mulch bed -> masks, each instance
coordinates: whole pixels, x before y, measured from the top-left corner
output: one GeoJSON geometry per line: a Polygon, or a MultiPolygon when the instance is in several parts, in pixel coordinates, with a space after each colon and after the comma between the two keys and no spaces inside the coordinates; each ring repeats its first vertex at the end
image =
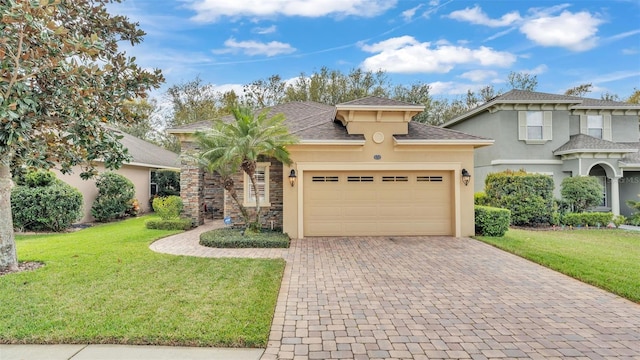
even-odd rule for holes
{"type": "Polygon", "coordinates": [[[0,276],[2,276],[13,273],[18,273],[18,272],[35,270],[43,266],[44,266],[44,264],[39,262],[19,262],[17,270],[1,269],[0,270],[0,276]]]}

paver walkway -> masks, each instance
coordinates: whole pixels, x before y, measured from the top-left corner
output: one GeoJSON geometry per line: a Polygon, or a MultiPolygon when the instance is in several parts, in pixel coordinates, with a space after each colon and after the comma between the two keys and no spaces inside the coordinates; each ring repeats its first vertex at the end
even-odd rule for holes
{"type": "Polygon", "coordinates": [[[292,241],[292,248],[279,250],[257,249],[239,251],[202,248],[184,235],[156,241],[151,247],[156,251],[197,256],[285,257],[287,264],[272,326],[269,343],[262,359],[478,359],[513,358],[552,359],[580,358],[585,359],[640,359],[640,305],[631,302],[472,239],[441,237],[401,237],[315,238],[292,241]]]}

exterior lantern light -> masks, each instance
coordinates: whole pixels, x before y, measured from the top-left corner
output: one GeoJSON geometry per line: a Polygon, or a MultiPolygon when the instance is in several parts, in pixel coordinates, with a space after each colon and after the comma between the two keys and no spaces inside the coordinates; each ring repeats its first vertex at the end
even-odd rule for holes
{"type": "Polygon", "coordinates": [[[465,186],[467,186],[470,181],[471,177],[470,173],[465,169],[462,169],[461,175],[462,177],[462,181],[465,186]]]}
{"type": "Polygon", "coordinates": [[[288,177],[289,182],[292,187],[295,186],[296,180],[297,178],[296,173],[294,169],[293,168],[290,172],[290,175],[288,177]]]}

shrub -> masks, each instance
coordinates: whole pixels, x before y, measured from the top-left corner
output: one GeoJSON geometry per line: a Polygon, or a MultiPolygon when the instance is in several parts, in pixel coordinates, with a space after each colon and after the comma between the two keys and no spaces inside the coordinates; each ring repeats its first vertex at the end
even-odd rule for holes
{"type": "Polygon", "coordinates": [[[484,206],[475,205],[475,234],[494,237],[502,237],[507,231],[509,227],[511,212],[506,209],[484,206]]]}
{"type": "Polygon", "coordinates": [[[288,248],[290,245],[290,240],[288,235],[277,231],[264,231],[257,233],[250,233],[244,232],[238,229],[230,228],[218,229],[200,234],[200,244],[207,247],[224,248],[288,248]]]}
{"type": "Polygon", "coordinates": [[[549,224],[553,222],[554,203],[553,194],[553,190],[554,186],[552,177],[540,174],[530,174],[522,170],[516,172],[508,170],[504,172],[489,174],[485,181],[485,191],[488,198],[488,205],[494,207],[507,209],[511,211],[511,224],[528,226],[540,224],[549,224]]]}
{"type": "Polygon", "coordinates": [[[104,172],[97,179],[96,184],[98,191],[98,195],[92,206],[91,213],[97,222],[106,222],[121,218],[126,217],[127,213],[131,208],[132,200],[134,200],[135,191],[133,183],[124,176],[111,172],[104,172]]]}
{"type": "Polygon", "coordinates": [[[570,226],[599,226],[598,225],[605,227],[612,222],[613,218],[613,214],[608,212],[583,212],[581,213],[570,213],[566,214],[563,218],[563,224],[570,226]]]}
{"type": "Polygon", "coordinates": [[[477,205],[483,206],[487,206],[489,202],[489,198],[487,196],[485,192],[478,192],[474,193],[474,204],[477,205]]]}
{"type": "Polygon", "coordinates": [[[621,215],[618,215],[613,217],[612,221],[616,228],[618,228],[627,221],[627,218],[625,216],[621,215]]]}
{"type": "Polygon", "coordinates": [[[161,219],[166,220],[175,219],[179,218],[181,212],[183,208],[183,204],[181,198],[178,196],[169,196],[165,197],[158,197],[153,200],[153,208],[156,213],[161,219]]]}
{"type": "Polygon", "coordinates": [[[56,178],[52,172],[39,171],[26,174],[24,183],[12,189],[11,200],[14,227],[24,230],[39,231],[53,231],[58,232],[68,229],[73,223],[81,218],[83,196],[77,189],[56,178]]]}
{"type": "Polygon", "coordinates": [[[191,219],[181,219],[177,219],[161,220],[149,220],[145,222],[146,229],[171,230],[190,230],[193,226],[191,219]]]}
{"type": "Polygon", "coordinates": [[[574,212],[584,212],[598,205],[602,200],[602,186],[597,178],[592,176],[577,176],[564,178],[561,184],[561,194],[563,198],[574,212]]]}

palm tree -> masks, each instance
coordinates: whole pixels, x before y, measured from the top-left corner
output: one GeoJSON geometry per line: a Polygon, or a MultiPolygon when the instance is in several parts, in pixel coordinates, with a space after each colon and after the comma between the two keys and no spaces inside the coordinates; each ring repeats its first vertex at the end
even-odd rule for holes
{"type": "Polygon", "coordinates": [[[209,173],[217,173],[220,177],[221,183],[223,187],[229,194],[238,207],[246,224],[249,224],[249,215],[245,207],[239,199],[235,187],[235,182],[231,176],[239,171],[239,162],[224,162],[222,157],[229,145],[224,143],[225,137],[221,136],[221,128],[224,124],[217,121],[211,131],[205,132],[199,131],[195,133],[196,140],[202,152],[197,155],[196,159],[200,165],[209,173]]]}
{"type": "MultiPolygon", "coordinates": [[[[288,129],[283,123],[285,119],[283,113],[268,117],[268,111],[261,111],[257,116],[249,107],[236,107],[231,110],[235,120],[231,122],[216,122],[211,130],[204,132],[197,132],[196,135],[202,152],[199,157],[210,162],[209,170],[214,170],[220,174],[228,174],[227,179],[233,184],[230,175],[237,171],[238,167],[248,175],[255,195],[255,221],[244,221],[250,229],[260,231],[260,199],[256,175],[256,170],[259,157],[264,156],[272,157],[289,166],[291,162],[286,146],[297,143],[297,138],[289,133],[288,129]]],[[[242,204],[235,198],[234,200],[245,217],[242,204]]],[[[235,190],[229,195],[234,197],[235,190]]],[[[224,188],[228,190],[226,183],[224,188]]]]}

